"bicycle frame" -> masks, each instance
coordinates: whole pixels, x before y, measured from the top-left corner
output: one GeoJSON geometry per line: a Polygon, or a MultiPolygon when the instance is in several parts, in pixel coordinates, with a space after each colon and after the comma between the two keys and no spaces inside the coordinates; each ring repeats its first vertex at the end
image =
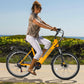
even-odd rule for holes
{"type": "MultiPolygon", "coordinates": [[[[39,58],[39,59],[38,63],[39,62],[42,64],[50,54],[55,48],[55,47],[59,47],[58,40],[56,39],[54,39],[54,41],[51,46],[44,55],[43,57],[39,58]]],[[[22,63],[32,51],[34,57],[35,55],[35,53],[33,47],[31,49],[27,54],[20,62],[21,65],[31,65],[29,64],[22,64],[22,63]]]]}
{"type": "Polygon", "coordinates": [[[31,49],[23,59],[19,62],[21,66],[22,65],[25,65],[23,66],[27,65],[31,65],[29,64],[22,64],[22,63],[32,51],[34,57],[35,55],[35,53],[33,47],[31,49]]]}
{"type": "MultiPolygon", "coordinates": [[[[60,53],[61,53],[60,49],[57,47],[59,47],[59,43],[57,39],[56,39],[56,35],[58,34],[58,31],[57,33],[55,36],[55,38],[52,44],[48,50],[47,50],[43,56],[39,58],[38,63],[39,61],[42,65],[43,63],[51,53],[56,47],[58,48],[60,53]]],[[[35,55],[35,53],[33,47],[31,49],[27,54],[19,63],[22,65],[26,65],[30,66],[30,64],[22,64],[22,63],[32,51],[34,57],[35,55]]],[[[60,42],[62,39],[61,37],[61,39],[60,42]]],[[[62,36],[63,38],[63,35],[62,36]]]]}
{"type": "Polygon", "coordinates": [[[51,46],[44,55],[44,56],[40,58],[38,62],[40,62],[42,64],[47,58],[56,47],[59,47],[58,40],[56,39],[55,38],[51,46]]]}

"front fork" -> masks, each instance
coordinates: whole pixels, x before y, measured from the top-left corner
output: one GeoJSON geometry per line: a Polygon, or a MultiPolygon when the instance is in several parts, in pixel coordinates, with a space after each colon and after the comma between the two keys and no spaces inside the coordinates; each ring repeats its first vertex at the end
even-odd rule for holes
{"type": "Polygon", "coordinates": [[[63,57],[62,51],[60,47],[58,47],[58,50],[61,57],[62,63],[63,64],[65,64],[63,57]]]}

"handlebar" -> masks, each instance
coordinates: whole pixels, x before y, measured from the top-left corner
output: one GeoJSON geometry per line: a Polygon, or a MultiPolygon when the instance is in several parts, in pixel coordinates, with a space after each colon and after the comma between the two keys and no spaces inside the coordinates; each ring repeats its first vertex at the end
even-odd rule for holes
{"type": "Polygon", "coordinates": [[[64,31],[60,29],[61,30],[57,30],[55,36],[55,40],[57,36],[59,33],[62,33],[61,37],[59,41],[59,43],[60,43],[64,35],[64,31]]]}

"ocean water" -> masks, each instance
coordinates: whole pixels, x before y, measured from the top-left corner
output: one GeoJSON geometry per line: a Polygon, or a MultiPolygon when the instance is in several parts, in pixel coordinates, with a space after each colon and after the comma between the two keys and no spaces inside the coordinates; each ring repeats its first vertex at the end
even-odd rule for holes
{"type": "Polygon", "coordinates": [[[5,36],[11,36],[9,35],[0,35],[0,37],[5,36]]]}
{"type": "Polygon", "coordinates": [[[0,35],[1,38],[3,35],[0,35]]]}
{"type": "Polygon", "coordinates": [[[79,39],[83,40],[84,38],[84,37],[80,37],[72,36],[63,36],[66,38],[72,38],[79,39]]]}
{"type": "MultiPolygon", "coordinates": [[[[70,38],[81,39],[82,39],[83,41],[84,37],[80,37],[72,36],[63,36],[66,38],[70,38]]],[[[9,35],[0,35],[0,37],[5,36],[11,36],[9,35]]]]}

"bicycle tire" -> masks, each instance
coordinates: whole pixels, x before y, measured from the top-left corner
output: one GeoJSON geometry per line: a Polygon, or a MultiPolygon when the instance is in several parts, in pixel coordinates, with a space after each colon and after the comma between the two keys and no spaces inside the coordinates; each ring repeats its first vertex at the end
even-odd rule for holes
{"type": "MultiPolygon", "coordinates": [[[[60,54],[57,54],[56,56],[54,56],[51,63],[52,72],[54,73],[55,76],[63,80],[68,80],[74,78],[78,74],[80,68],[80,65],[78,60],[77,57],[72,54],[69,53],[64,53],[62,54],[65,62],[65,60],[68,61],[68,63],[69,63],[69,60],[70,60],[70,63],[71,63],[71,60],[70,59],[71,59],[71,57],[75,60],[73,62],[78,64],[74,64],[73,65],[71,64],[69,65],[69,64],[66,64],[68,66],[65,68],[61,65],[61,68],[58,70],[57,68],[55,68],[55,66],[59,68],[60,65],[60,62],[59,63],[57,63],[57,65],[55,65],[56,63],[55,61],[56,61],[56,60],[58,57],[61,57],[60,54]],[[59,74],[63,71],[58,72],[59,70],[62,70],[62,67],[64,70],[65,71],[66,68],[68,71],[67,75],[69,74],[70,71],[72,75],[66,77],[64,77],[59,74]],[[74,69],[72,69],[69,71],[68,68],[71,68],[71,66],[74,67],[76,66],[77,69],[75,70],[75,72],[72,74],[73,71],[74,71],[74,69]],[[65,58],[64,55],[70,56],[70,58],[68,57],[65,58]],[[56,70],[55,69],[56,69],[56,70]]],[[[64,74],[65,75],[66,72],[64,72],[62,74],[64,74]]],[[[59,59],[57,61],[58,62],[59,59]]],[[[61,58],[60,59],[61,59],[61,58]]],[[[67,62],[66,62],[67,63],[67,62]]]]}
{"type": "MultiPolygon", "coordinates": [[[[29,75],[31,73],[27,72],[29,71],[27,70],[26,74],[20,75],[16,74],[12,71],[13,69],[9,67],[11,63],[11,65],[15,64],[12,62],[9,63],[10,59],[16,54],[24,54],[24,57],[27,53],[26,52],[17,50],[18,51],[14,51],[8,54],[10,55],[7,56],[6,63],[6,67],[9,73],[15,77],[22,78],[29,75]]],[[[28,56],[32,62],[32,58],[29,54],[28,56]]],[[[20,59],[21,59],[21,58],[20,57],[20,59]]],[[[14,59],[13,58],[13,60],[14,60],[14,59]]],[[[19,61],[19,60],[18,59],[18,61],[19,61]]],[[[16,64],[16,66],[17,66],[17,65],[16,64]]]]}

